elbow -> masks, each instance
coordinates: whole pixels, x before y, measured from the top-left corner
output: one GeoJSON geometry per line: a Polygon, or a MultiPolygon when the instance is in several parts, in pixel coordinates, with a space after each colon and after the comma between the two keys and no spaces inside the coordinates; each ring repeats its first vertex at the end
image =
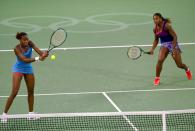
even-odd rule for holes
{"type": "Polygon", "coordinates": [[[31,63],[32,62],[27,59],[22,59],[23,62],[27,63],[31,63]]]}

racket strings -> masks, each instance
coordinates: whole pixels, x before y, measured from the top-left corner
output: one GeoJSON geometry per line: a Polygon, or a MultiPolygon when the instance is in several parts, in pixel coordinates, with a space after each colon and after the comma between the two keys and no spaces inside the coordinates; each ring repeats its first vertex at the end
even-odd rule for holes
{"type": "Polygon", "coordinates": [[[141,54],[141,52],[139,48],[132,48],[130,49],[128,54],[130,58],[138,58],[141,54]]]}
{"type": "Polygon", "coordinates": [[[54,46],[57,46],[63,43],[66,38],[66,35],[64,31],[63,30],[59,30],[57,31],[56,31],[52,37],[51,42],[54,46]]]}

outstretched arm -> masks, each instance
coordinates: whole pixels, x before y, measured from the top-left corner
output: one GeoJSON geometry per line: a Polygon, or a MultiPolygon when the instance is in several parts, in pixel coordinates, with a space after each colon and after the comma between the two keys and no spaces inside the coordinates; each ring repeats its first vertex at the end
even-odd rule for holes
{"type": "Polygon", "coordinates": [[[49,54],[48,55],[48,51],[42,52],[44,51],[42,51],[37,47],[36,46],[32,41],[29,41],[29,45],[39,54],[40,58],[40,60],[44,60],[49,54]]]}
{"type": "Polygon", "coordinates": [[[152,47],[150,50],[150,54],[153,55],[154,51],[158,44],[159,40],[158,36],[156,36],[155,32],[154,34],[154,39],[152,47]]]}
{"type": "Polygon", "coordinates": [[[31,63],[35,61],[36,61],[37,58],[26,58],[22,53],[16,46],[14,49],[14,51],[16,55],[16,57],[17,55],[19,59],[26,63],[31,63]]]}

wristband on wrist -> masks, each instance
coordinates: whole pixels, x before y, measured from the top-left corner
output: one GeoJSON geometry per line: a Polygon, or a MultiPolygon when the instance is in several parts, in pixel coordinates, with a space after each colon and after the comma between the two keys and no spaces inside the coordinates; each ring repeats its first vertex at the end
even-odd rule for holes
{"type": "Polygon", "coordinates": [[[35,61],[38,61],[39,59],[39,57],[35,57],[35,61]]]}

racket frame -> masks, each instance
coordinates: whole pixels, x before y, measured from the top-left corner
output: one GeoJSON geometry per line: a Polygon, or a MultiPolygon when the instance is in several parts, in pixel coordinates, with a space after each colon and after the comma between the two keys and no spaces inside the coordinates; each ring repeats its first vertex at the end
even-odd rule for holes
{"type": "Polygon", "coordinates": [[[128,48],[127,54],[128,58],[133,59],[131,60],[136,60],[142,56],[144,54],[150,54],[150,52],[148,52],[144,51],[141,47],[136,46],[132,46],[128,48]],[[139,56],[135,58],[133,58],[129,56],[129,52],[131,48],[138,48],[140,51],[141,52],[139,56]]]}
{"type": "Polygon", "coordinates": [[[66,33],[65,29],[61,28],[59,28],[55,30],[52,34],[50,38],[50,43],[48,48],[48,52],[49,52],[53,49],[60,46],[66,41],[67,37],[67,31],[66,33]],[[57,45],[57,46],[52,44],[52,41],[51,43],[53,35],[59,30],[63,30],[65,34],[65,38],[63,42],[60,43],[62,44],[57,45]],[[51,48],[51,46],[52,46],[52,47],[51,48]]]}

